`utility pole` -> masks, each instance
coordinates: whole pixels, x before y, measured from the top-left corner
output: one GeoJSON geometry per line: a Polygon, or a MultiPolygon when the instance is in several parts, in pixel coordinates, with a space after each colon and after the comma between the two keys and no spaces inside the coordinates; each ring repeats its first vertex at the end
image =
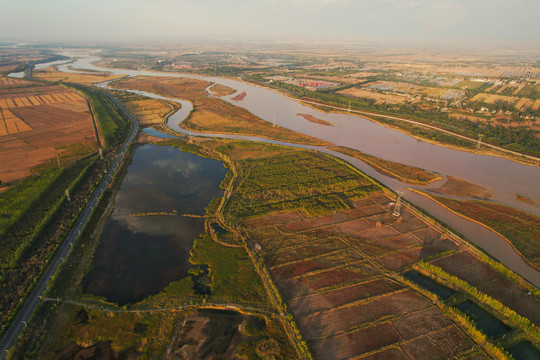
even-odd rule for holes
{"type": "Polygon", "coordinates": [[[276,116],[274,111],[273,118],[273,127],[277,126],[276,125],[276,116]]]}
{"type": "Polygon", "coordinates": [[[60,157],[59,159],[59,155],[57,152],[56,156],[57,158],[58,167],[61,168],[60,157]]]}
{"type": "Polygon", "coordinates": [[[69,202],[71,201],[69,191],[70,190],[66,189],[65,192],[66,197],[68,202],[69,202]]]}
{"type": "Polygon", "coordinates": [[[351,100],[349,100],[348,111],[349,114],[351,110],[351,100]]]}
{"type": "Polygon", "coordinates": [[[479,138],[477,144],[476,149],[480,149],[480,148],[482,144],[482,139],[484,135],[483,134],[479,134],[479,138]]]}
{"type": "Polygon", "coordinates": [[[99,148],[99,155],[101,160],[103,160],[103,155],[102,148],[99,148]]]}
{"type": "Polygon", "coordinates": [[[395,203],[394,210],[392,214],[395,217],[399,217],[401,214],[401,198],[403,194],[402,192],[397,192],[398,196],[395,203]]]}

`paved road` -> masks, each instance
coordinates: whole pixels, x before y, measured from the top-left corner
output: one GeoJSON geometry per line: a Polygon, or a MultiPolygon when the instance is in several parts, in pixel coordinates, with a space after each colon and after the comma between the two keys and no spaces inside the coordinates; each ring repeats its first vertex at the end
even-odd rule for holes
{"type": "Polygon", "coordinates": [[[86,222],[90,217],[99,200],[110,181],[112,176],[117,170],[127,151],[128,147],[134,140],[138,130],[138,123],[128,111],[114,98],[110,95],[106,94],[129,118],[132,124],[132,129],[127,139],[122,146],[111,165],[92,195],[87,204],[64,241],[53,259],[48,266],[15,318],[4,335],[0,342],[0,359],[4,359],[10,349],[29,320],[47,286],[47,282],[52,279],[58,268],[68,254],[74,242],[81,232],[86,222]]]}
{"type": "Polygon", "coordinates": [[[32,72],[34,68],[34,64],[30,63],[27,66],[26,74],[26,78],[30,80],[32,75],[32,72]]]}

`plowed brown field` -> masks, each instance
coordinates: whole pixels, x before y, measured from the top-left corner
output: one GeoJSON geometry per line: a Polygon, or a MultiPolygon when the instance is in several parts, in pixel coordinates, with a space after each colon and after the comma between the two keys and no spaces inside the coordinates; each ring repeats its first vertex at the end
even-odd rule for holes
{"type": "Polygon", "coordinates": [[[354,201],[354,207],[350,210],[337,212],[331,215],[308,218],[300,212],[276,213],[249,219],[243,223],[252,239],[257,241],[264,251],[264,260],[288,305],[303,336],[316,359],[348,359],[352,358],[381,359],[442,359],[465,353],[474,345],[465,334],[429,300],[409,287],[393,274],[407,269],[420,260],[438,254],[459,249],[459,245],[445,238],[443,234],[406,209],[402,209],[402,216],[398,219],[390,214],[393,209],[392,200],[381,192],[367,198],[354,201]]]}
{"type": "Polygon", "coordinates": [[[77,93],[64,87],[56,86],[44,86],[26,81],[0,78],[0,145],[0,181],[9,182],[30,175],[32,167],[53,161],[57,164],[57,154],[63,162],[74,153],[76,148],[77,154],[88,153],[97,147],[92,120],[86,99],[77,93]]]}

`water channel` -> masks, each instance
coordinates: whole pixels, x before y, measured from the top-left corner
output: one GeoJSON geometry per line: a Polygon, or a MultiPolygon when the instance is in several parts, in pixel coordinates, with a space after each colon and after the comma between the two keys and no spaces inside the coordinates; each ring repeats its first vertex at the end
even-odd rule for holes
{"type": "Polygon", "coordinates": [[[228,170],[219,161],[200,157],[169,146],[143,145],[136,149],[126,175],[116,195],[113,212],[106,222],[94,259],[94,269],[85,279],[83,291],[103,296],[121,305],[135,302],[160,291],[169,283],[187,275],[189,254],[195,240],[204,230],[204,218],[192,217],[204,215],[204,209],[211,199],[224,193],[218,186],[228,170]]]}
{"type": "MultiPolygon", "coordinates": [[[[275,124],[309,135],[386,159],[430,170],[445,176],[451,175],[487,188],[493,196],[493,200],[540,216],[540,168],[522,164],[502,158],[465,152],[428,143],[394,130],[382,126],[356,115],[325,113],[303,105],[275,91],[232,79],[152,71],[105,68],[94,65],[101,58],[94,56],[80,57],[74,64],[72,68],[111,72],[112,74],[195,78],[220,83],[247,94],[241,102],[232,100],[236,93],[222,99],[244,108],[267,121],[273,121],[275,113],[275,124]],[[308,114],[330,122],[335,126],[326,126],[307,121],[297,114],[308,114]],[[516,194],[530,198],[531,203],[516,200],[516,194]]],[[[503,239],[491,230],[467,220],[443,208],[431,200],[409,190],[411,186],[377,172],[364,162],[322,147],[309,146],[285,143],[251,136],[240,136],[216,134],[196,134],[226,138],[252,140],[318,150],[342,158],[391,189],[403,192],[406,199],[427,211],[462,234],[473,243],[482,248],[492,256],[536,286],[540,288],[540,272],[526,263],[520,255],[503,239]]],[[[192,108],[189,102],[178,99],[168,99],[177,102],[183,107],[169,118],[168,124],[174,131],[186,133],[178,124],[188,115],[192,108]]],[[[151,93],[137,92],[153,98],[167,99],[151,93]]],[[[67,65],[59,66],[60,71],[73,72],[67,65]]],[[[429,187],[440,185],[441,181],[429,187]]]]}

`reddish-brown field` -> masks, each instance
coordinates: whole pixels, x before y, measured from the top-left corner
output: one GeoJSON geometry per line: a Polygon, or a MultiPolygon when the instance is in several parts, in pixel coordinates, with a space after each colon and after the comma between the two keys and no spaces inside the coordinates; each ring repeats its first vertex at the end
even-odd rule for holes
{"type": "Polygon", "coordinates": [[[230,99],[236,101],[241,101],[246,97],[247,93],[245,92],[241,92],[241,93],[237,95],[230,99]]]}
{"type": "Polygon", "coordinates": [[[57,154],[63,162],[72,154],[88,153],[97,147],[92,120],[86,99],[77,93],[66,88],[58,86],[43,86],[37,85],[27,86],[32,82],[26,82],[23,88],[19,82],[14,83],[18,87],[12,88],[12,83],[8,81],[0,87],[0,181],[9,182],[30,175],[32,168],[38,165],[56,160],[57,154]]]}
{"type": "Polygon", "coordinates": [[[441,258],[431,262],[450,274],[466,280],[469,283],[488,295],[498,300],[504,305],[512,309],[521,315],[529,319],[540,326],[540,302],[533,296],[523,296],[523,289],[497,272],[470,253],[465,251],[461,251],[441,258]]]}
{"type": "Polygon", "coordinates": [[[300,211],[251,218],[243,223],[251,238],[256,240],[263,250],[264,261],[288,305],[302,334],[316,359],[336,359],[361,358],[363,354],[370,359],[431,359],[452,357],[471,349],[473,344],[466,335],[429,300],[409,287],[393,274],[407,269],[421,259],[460,248],[457,244],[445,238],[442,234],[405,208],[399,219],[391,215],[393,208],[391,199],[381,193],[354,201],[355,208],[325,216],[308,218],[300,211]]]}

